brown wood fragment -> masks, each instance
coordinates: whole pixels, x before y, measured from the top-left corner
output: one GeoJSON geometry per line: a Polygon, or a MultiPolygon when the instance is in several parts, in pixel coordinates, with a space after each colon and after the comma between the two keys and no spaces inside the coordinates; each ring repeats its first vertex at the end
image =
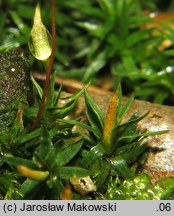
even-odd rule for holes
{"type": "MultiPolygon", "coordinates": [[[[73,79],[71,79],[60,77],[56,77],[55,82],[57,85],[61,85],[63,82],[64,89],[65,87],[67,91],[73,93],[77,90],[81,89],[85,86],[84,83],[81,82],[73,79]]],[[[90,87],[89,85],[88,91],[92,93],[99,94],[111,94],[111,92],[107,90],[99,88],[95,86],[91,85],[90,87]]],[[[41,74],[37,72],[33,72],[33,74],[34,78],[41,81],[45,81],[46,77],[46,75],[45,74],[41,74]]]]}

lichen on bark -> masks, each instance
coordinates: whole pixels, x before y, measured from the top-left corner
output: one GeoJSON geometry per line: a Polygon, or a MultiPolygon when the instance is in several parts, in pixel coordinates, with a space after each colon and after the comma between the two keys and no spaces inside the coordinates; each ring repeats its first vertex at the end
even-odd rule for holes
{"type": "Polygon", "coordinates": [[[27,105],[31,97],[31,87],[29,71],[29,64],[27,59],[27,55],[19,48],[7,52],[1,53],[0,54],[0,127],[1,131],[3,130],[7,130],[12,124],[16,116],[16,114],[18,110],[21,106],[23,106],[27,105]]]}

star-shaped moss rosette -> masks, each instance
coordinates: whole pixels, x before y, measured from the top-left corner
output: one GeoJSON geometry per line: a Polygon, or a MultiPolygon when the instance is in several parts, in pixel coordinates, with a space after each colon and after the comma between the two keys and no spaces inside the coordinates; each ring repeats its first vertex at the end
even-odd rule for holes
{"type": "MultiPolygon", "coordinates": [[[[132,199],[159,199],[169,197],[174,193],[174,178],[164,178],[152,185],[150,181],[150,177],[142,172],[142,168],[145,162],[148,151],[146,145],[146,136],[153,136],[169,132],[166,130],[155,132],[141,132],[137,130],[137,123],[142,119],[146,117],[147,113],[141,116],[135,112],[130,119],[125,122],[122,122],[124,116],[133,103],[133,97],[129,98],[125,105],[122,105],[122,92],[120,86],[117,91],[110,100],[106,117],[103,112],[102,112],[86,90],[85,95],[86,113],[89,125],[73,120],[64,120],[68,123],[80,126],[84,129],[88,130],[89,135],[83,134],[84,139],[86,140],[81,151],[81,157],[77,160],[79,165],[91,171],[91,175],[97,189],[95,194],[97,198],[110,199],[117,196],[114,194],[120,193],[115,189],[122,190],[124,199],[129,199],[124,190],[125,184],[131,184],[135,186],[134,184],[144,182],[144,187],[142,188],[138,187],[131,190],[136,195],[132,195],[132,199]],[[109,196],[107,191],[110,191],[114,182],[117,182],[117,187],[113,188],[112,192],[109,196]],[[160,188],[161,186],[160,192],[156,189],[152,190],[154,195],[148,192],[149,188],[160,188]],[[173,182],[170,188],[167,187],[167,181],[173,182]],[[148,179],[148,181],[144,181],[144,177],[148,179]],[[140,196],[141,193],[145,195],[140,196]]],[[[123,197],[119,196],[117,197],[121,199],[123,197]]]]}

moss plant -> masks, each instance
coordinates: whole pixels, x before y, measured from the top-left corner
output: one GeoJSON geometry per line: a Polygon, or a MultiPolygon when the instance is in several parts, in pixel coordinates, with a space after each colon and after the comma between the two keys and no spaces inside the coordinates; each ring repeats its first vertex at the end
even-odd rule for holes
{"type": "MultiPolygon", "coordinates": [[[[3,155],[0,159],[1,165],[0,190],[1,198],[6,199],[67,199],[71,197],[71,199],[168,199],[173,195],[174,189],[174,178],[166,178],[159,181],[153,186],[150,182],[150,177],[139,170],[139,164],[146,151],[144,139],[147,135],[153,135],[166,132],[165,131],[150,133],[152,134],[141,133],[136,130],[136,123],[145,116],[134,115],[126,123],[120,123],[123,116],[131,105],[132,97],[124,107],[120,106],[121,100],[121,90],[118,90],[118,96],[116,100],[112,98],[110,107],[117,107],[116,121],[111,130],[105,119],[109,114],[113,115],[109,107],[106,117],[93,101],[85,89],[78,92],[73,95],[67,104],[62,107],[57,107],[57,102],[60,96],[61,88],[57,91],[54,90],[54,80],[52,79],[50,94],[54,95],[51,99],[49,105],[43,115],[39,124],[31,133],[27,126],[21,131],[18,118],[15,120],[9,134],[5,133],[1,133],[0,137],[1,151],[3,155]],[[86,112],[89,124],[83,123],[75,119],[70,119],[64,118],[71,114],[80,96],[84,95],[87,109],[86,112]],[[103,131],[109,128],[111,139],[110,137],[105,144],[105,134],[103,131]],[[82,179],[86,186],[85,191],[80,182],[82,179]],[[73,130],[74,126],[78,126],[79,130],[73,130]],[[65,193],[68,187],[69,192],[67,196],[65,193]],[[170,187],[167,186],[170,181],[170,187]],[[128,187],[130,192],[128,194],[128,187]]],[[[30,107],[25,110],[24,120],[27,124],[32,123],[38,108],[30,107]]]]}

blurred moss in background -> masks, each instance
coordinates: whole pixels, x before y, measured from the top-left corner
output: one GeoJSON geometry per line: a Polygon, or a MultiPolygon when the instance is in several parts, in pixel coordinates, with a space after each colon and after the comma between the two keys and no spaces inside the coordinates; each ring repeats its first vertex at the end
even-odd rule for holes
{"type": "MultiPolygon", "coordinates": [[[[144,1],[140,0],[57,0],[57,44],[56,57],[54,67],[59,76],[81,80],[85,83],[91,81],[97,85],[98,81],[104,78],[104,80],[110,80],[112,90],[116,89],[121,81],[124,95],[134,94],[136,98],[148,100],[157,103],[172,105],[174,104],[174,90],[173,86],[174,80],[174,31],[173,26],[162,23],[163,27],[158,34],[154,34],[154,28],[145,28],[146,25],[152,22],[149,16],[145,15],[144,11],[159,12],[168,12],[174,10],[174,1],[170,0],[157,0],[153,1],[149,0],[144,1]],[[159,51],[159,47],[164,40],[170,40],[171,46],[159,51]],[[169,32],[166,35],[165,31],[169,32]]],[[[27,48],[28,38],[32,25],[32,21],[35,7],[38,2],[35,0],[0,0],[0,52],[8,49],[20,46],[27,48]]],[[[50,1],[45,1],[40,1],[43,20],[49,30],[51,25],[50,1]]],[[[44,70],[33,58],[31,64],[31,70],[44,70]]]]}

